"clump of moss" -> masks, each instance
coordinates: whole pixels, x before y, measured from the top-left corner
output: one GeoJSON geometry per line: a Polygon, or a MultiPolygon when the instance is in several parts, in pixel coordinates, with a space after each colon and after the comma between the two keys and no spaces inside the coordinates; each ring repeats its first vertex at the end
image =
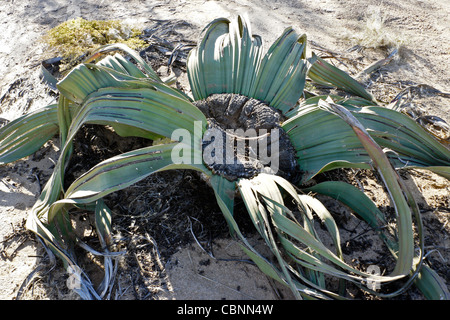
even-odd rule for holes
{"type": "Polygon", "coordinates": [[[119,43],[124,43],[129,47],[135,49],[143,48],[146,42],[138,37],[143,33],[139,29],[128,26],[117,20],[86,20],[82,18],[77,18],[65,22],[51,29],[43,38],[43,40],[55,54],[61,56],[67,65],[70,65],[77,60],[78,57],[88,55],[94,50],[100,46],[108,44],[119,43]]]}

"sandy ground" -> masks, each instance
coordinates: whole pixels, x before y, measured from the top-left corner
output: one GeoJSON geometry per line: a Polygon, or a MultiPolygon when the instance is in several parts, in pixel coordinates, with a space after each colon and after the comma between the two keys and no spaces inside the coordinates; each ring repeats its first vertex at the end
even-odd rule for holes
{"type": "MultiPolygon", "coordinates": [[[[400,51],[395,60],[365,82],[380,101],[387,102],[403,89],[412,85],[425,84],[443,92],[450,92],[450,3],[445,0],[424,1],[416,0],[393,1],[361,0],[274,1],[260,0],[194,1],[96,0],[49,0],[3,0],[0,11],[1,30],[0,37],[0,95],[2,99],[0,117],[12,120],[25,112],[54,102],[55,98],[46,92],[44,86],[34,85],[33,90],[24,89],[23,83],[38,76],[39,63],[45,56],[45,49],[38,40],[47,30],[69,19],[80,16],[86,19],[118,19],[145,27],[155,19],[187,21],[191,26],[182,30],[188,40],[197,40],[202,27],[215,18],[230,17],[246,12],[250,18],[254,33],[262,36],[267,46],[289,25],[308,35],[311,47],[318,52],[331,53],[340,59],[351,74],[356,75],[373,63],[387,56],[393,47],[401,45],[400,51]],[[364,37],[372,33],[369,41],[364,37]]],[[[147,274],[147,280],[140,284],[153,294],[146,296],[136,292],[134,283],[126,270],[119,277],[120,290],[119,298],[196,299],[266,299],[291,298],[290,293],[279,289],[254,267],[242,262],[221,260],[230,258],[245,258],[232,241],[227,239],[215,241],[215,260],[194,243],[181,250],[165,262],[161,271],[147,274]]],[[[24,232],[24,220],[39,194],[42,182],[38,178],[46,175],[57,157],[57,148],[49,144],[46,150],[23,161],[0,168],[0,299],[15,299],[23,282],[45,259],[46,254],[39,243],[24,232]]],[[[432,243],[436,250],[432,255],[448,271],[450,255],[449,227],[450,188],[447,181],[426,173],[416,173],[409,179],[421,194],[422,207],[436,224],[429,224],[428,233],[438,232],[439,240],[432,243]]],[[[38,276],[25,288],[23,297],[27,299],[70,299],[76,297],[65,289],[65,276],[58,266],[49,270],[44,266],[38,276]]],[[[449,122],[449,100],[445,97],[423,93],[414,97],[416,109],[440,117],[449,122]]]]}

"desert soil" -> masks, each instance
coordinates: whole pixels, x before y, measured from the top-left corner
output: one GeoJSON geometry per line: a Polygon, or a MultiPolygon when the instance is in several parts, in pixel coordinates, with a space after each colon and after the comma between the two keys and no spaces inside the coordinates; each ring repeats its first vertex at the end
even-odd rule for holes
{"type": "MultiPolygon", "coordinates": [[[[42,60],[52,58],[39,40],[49,29],[69,19],[80,16],[86,19],[117,19],[145,28],[154,24],[156,20],[182,21],[177,30],[186,41],[197,41],[201,29],[213,19],[247,13],[252,23],[253,33],[262,36],[267,48],[286,27],[292,26],[301,33],[307,33],[310,48],[320,55],[334,56],[338,65],[355,76],[373,63],[386,57],[395,47],[400,50],[391,62],[367,77],[359,78],[381,102],[387,103],[403,90],[413,86],[404,109],[416,118],[426,115],[434,115],[449,123],[449,98],[444,93],[450,91],[450,3],[446,0],[403,0],[334,0],[300,1],[236,0],[217,1],[75,0],[70,1],[56,0],[3,0],[0,11],[1,30],[0,37],[0,118],[11,120],[26,112],[55,102],[58,97],[39,82],[39,67],[42,60]]],[[[118,214],[115,232],[122,236],[127,253],[119,267],[116,292],[112,298],[121,299],[290,299],[292,294],[267,279],[256,267],[242,260],[248,259],[222,229],[226,229],[217,206],[213,204],[201,207],[208,201],[198,198],[177,208],[176,194],[167,191],[166,184],[176,181],[175,192],[192,196],[198,189],[210,199],[211,195],[194,176],[184,175],[161,175],[146,183],[154,185],[156,191],[146,191],[156,199],[153,204],[174,220],[158,234],[164,234],[166,240],[149,230],[150,217],[145,212],[134,215],[118,214]],[[217,224],[210,224],[210,219],[217,219],[217,224]],[[156,203],[160,195],[163,203],[156,203]],[[203,212],[197,216],[196,209],[203,212]]],[[[66,288],[67,276],[59,263],[53,264],[41,243],[24,228],[27,212],[33,205],[58,156],[58,144],[56,139],[34,155],[0,168],[0,299],[78,299],[76,295],[66,288]]],[[[424,220],[428,261],[450,286],[450,188],[448,181],[424,171],[415,171],[404,176],[415,192],[424,220]]],[[[342,241],[349,259],[354,263],[371,264],[379,258],[380,250],[368,231],[346,209],[334,207],[333,214],[348,222],[342,241]]],[[[344,177],[362,187],[382,209],[387,206],[387,200],[378,183],[365,172],[356,171],[344,177]]],[[[401,297],[405,299],[422,299],[420,293],[413,289],[401,297]]],[[[89,232],[90,216],[83,216],[76,220],[89,232]]],[[[181,75],[178,86],[188,91],[185,75],[181,75]]],[[[435,131],[448,141],[448,132],[435,131]]],[[[355,298],[368,298],[360,295],[355,298]]]]}

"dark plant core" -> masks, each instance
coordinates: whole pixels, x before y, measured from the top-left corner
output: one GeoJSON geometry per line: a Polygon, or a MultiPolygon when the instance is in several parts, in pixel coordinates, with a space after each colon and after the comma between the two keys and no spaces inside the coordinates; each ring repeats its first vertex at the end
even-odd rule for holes
{"type": "Polygon", "coordinates": [[[287,134],[280,126],[284,116],[277,110],[255,99],[236,94],[215,94],[194,103],[205,115],[208,122],[208,128],[203,137],[202,145],[204,154],[211,154],[214,160],[205,163],[214,173],[222,176],[231,181],[241,178],[251,178],[262,172],[266,172],[279,175],[294,183],[298,180],[300,173],[296,159],[296,154],[287,134]],[[213,161],[218,159],[223,161],[213,161]]]}

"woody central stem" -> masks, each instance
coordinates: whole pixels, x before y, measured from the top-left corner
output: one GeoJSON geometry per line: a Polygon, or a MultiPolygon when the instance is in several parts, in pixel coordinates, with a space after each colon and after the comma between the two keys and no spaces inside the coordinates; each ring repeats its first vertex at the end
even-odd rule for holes
{"type": "Polygon", "coordinates": [[[203,151],[203,159],[205,163],[213,172],[233,181],[239,178],[251,178],[262,172],[267,172],[279,175],[292,180],[298,173],[298,169],[294,150],[285,131],[280,126],[281,114],[276,110],[257,100],[234,94],[215,94],[204,100],[196,102],[197,107],[205,114],[208,120],[208,128],[204,134],[202,143],[203,151]]]}

